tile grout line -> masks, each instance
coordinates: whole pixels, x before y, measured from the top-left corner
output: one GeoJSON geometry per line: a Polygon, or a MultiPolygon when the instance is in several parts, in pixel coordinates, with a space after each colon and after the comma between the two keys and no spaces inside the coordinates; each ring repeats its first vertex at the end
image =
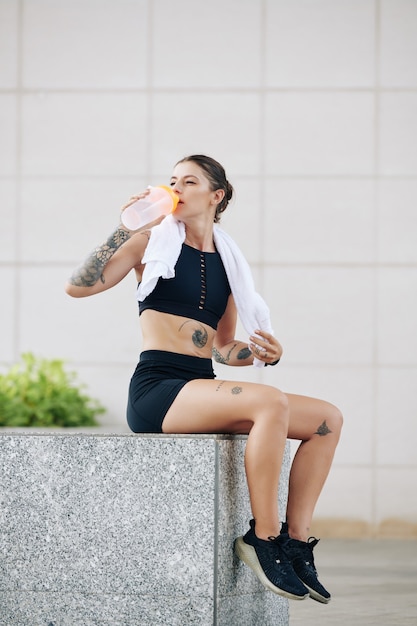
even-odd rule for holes
{"type": "Polygon", "coordinates": [[[152,141],[154,117],[153,116],[153,91],[152,87],[153,65],[153,26],[154,22],[153,7],[153,0],[147,0],[147,28],[148,32],[147,41],[146,78],[146,87],[145,91],[146,99],[146,116],[147,122],[145,145],[145,170],[144,175],[148,185],[149,184],[151,172],[151,166],[153,155],[153,150],[152,141]]]}
{"type": "Polygon", "coordinates": [[[372,473],[371,520],[375,529],[378,523],[377,517],[378,513],[377,499],[378,465],[377,451],[378,431],[378,308],[378,285],[379,281],[378,250],[379,206],[379,195],[378,191],[379,185],[380,162],[380,50],[381,7],[380,0],[375,0],[375,30],[374,53],[375,88],[374,97],[374,170],[374,229],[373,234],[374,242],[373,292],[372,296],[373,316],[374,323],[373,328],[372,362],[372,384],[373,388],[372,407],[372,417],[373,435],[371,447],[372,473]]]}
{"type": "Polygon", "coordinates": [[[20,327],[21,291],[22,280],[21,273],[21,261],[22,255],[20,235],[21,231],[22,209],[21,203],[22,159],[22,148],[23,138],[22,125],[23,93],[22,86],[23,64],[23,0],[18,0],[17,9],[17,34],[18,42],[17,49],[16,104],[16,160],[15,165],[16,169],[15,184],[15,235],[14,239],[15,249],[15,261],[14,265],[15,275],[15,286],[14,303],[15,309],[14,318],[13,341],[13,348],[14,358],[17,359],[20,351],[20,335],[21,337],[20,327]]]}

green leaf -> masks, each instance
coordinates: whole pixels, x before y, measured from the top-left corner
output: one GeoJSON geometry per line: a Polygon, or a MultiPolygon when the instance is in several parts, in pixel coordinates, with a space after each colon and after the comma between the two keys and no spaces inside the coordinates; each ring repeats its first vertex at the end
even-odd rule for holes
{"type": "Polygon", "coordinates": [[[84,391],[85,385],[79,382],[75,372],[65,370],[63,361],[56,359],[51,360],[36,357],[31,353],[23,353],[21,357],[21,362],[12,365],[7,373],[0,376],[0,426],[15,427],[19,426],[30,427],[64,427],[97,426],[96,416],[105,412],[105,409],[98,400],[89,397],[84,391]]]}

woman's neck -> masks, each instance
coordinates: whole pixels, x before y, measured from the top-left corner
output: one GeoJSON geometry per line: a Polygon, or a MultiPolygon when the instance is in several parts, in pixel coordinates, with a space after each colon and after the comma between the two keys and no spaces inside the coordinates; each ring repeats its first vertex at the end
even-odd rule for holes
{"type": "Polygon", "coordinates": [[[213,237],[213,228],[211,224],[210,228],[206,228],[208,227],[200,228],[192,227],[186,224],[186,231],[185,243],[192,247],[205,252],[214,252],[215,250],[214,242],[213,237]]]}

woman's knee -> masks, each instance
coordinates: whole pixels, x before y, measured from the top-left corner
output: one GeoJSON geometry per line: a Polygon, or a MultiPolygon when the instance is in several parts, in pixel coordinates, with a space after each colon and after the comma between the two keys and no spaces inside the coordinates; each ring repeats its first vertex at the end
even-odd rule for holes
{"type": "Polygon", "coordinates": [[[262,419],[271,420],[278,423],[285,423],[288,427],[289,415],[289,404],[287,396],[279,390],[273,387],[268,387],[260,393],[262,393],[258,407],[259,411],[259,418],[262,419]]]}
{"type": "Polygon", "coordinates": [[[343,424],[343,415],[339,408],[332,404],[329,404],[327,413],[326,420],[327,425],[332,432],[339,436],[341,432],[343,424]]]}

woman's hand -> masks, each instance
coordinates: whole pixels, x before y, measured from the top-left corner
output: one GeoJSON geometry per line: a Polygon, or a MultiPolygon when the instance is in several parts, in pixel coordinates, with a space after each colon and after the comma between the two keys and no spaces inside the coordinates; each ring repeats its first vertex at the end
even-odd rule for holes
{"type": "Polygon", "coordinates": [[[255,357],[267,364],[272,364],[279,361],[283,352],[283,348],[276,338],[272,334],[259,330],[254,331],[256,334],[251,336],[249,347],[255,357]]]}
{"type": "Polygon", "coordinates": [[[127,204],[123,205],[121,209],[121,213],[130,206],[139,200],[143,199],[149,194],[151,190],[149,188],[137,195],[131,196],[127,204]]]}
{"type": "MultiPolygon", "coordinates": [[[[162,222],[166,215],[162,215],[157,218],[151,222],[142,226],[136,230],[130,230],[125,224],[121,223],[121,227],[127,232],[132,234],[146,230],[150,229],[162,222]]],[[[151,189],[149,188],[137,195],[131,196],[129,200],[126,204],[122,206],[121,211],[121,215],[126,209],[139,200],[146,198],[150,193],[151,189]]]]}

